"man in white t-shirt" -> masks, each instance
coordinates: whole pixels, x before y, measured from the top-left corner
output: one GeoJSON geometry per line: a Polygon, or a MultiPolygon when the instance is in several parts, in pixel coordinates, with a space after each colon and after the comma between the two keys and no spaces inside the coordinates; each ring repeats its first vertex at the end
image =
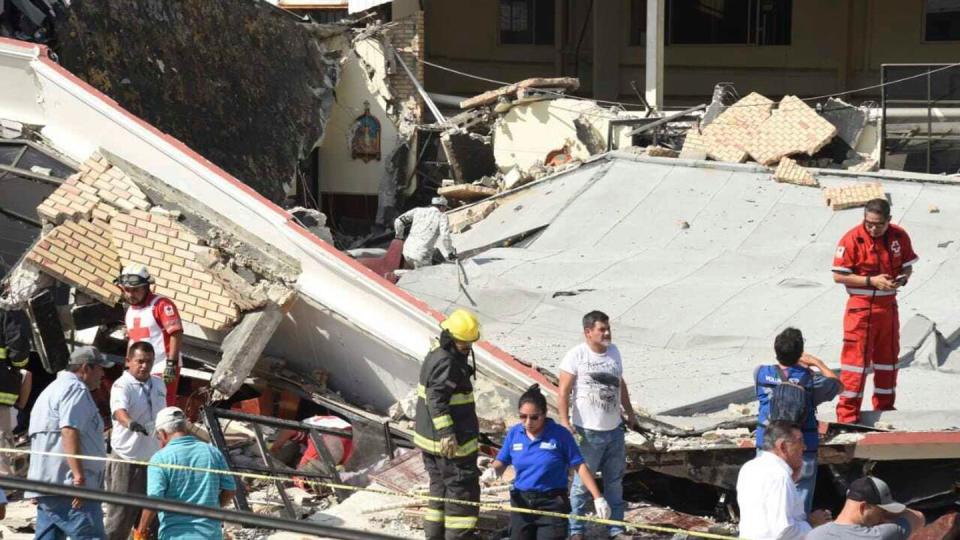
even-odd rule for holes
{"type": "MultiPolygon", "coordinates": [[[[161,378],[150,373],[155,357],[153,345],[145,340],[132,343],[128,351],[126,361],[126,370],[113,384],[110,395],[110,406],[113,425],[111,436],[112,457],[127,461],[148,462],[161,447],[153,432],[156,415],[166,407],[166,388],[161,378]]],[[[107,463],[105,485],[109,492],[146,495],[147,467],[139,464],[112,461],[107,463]]],[[[108,540],[126,540],[135,526],[139,523],[141,511],[138,507],[110,504],[106,504],[105,527],[108,540]]]]}
{"type": "MultiPolygon", "coordinates": [[[[619,350],[611,341],[611,329],[608,316],[600,311],[592,311],[582,318],[585,342],[568,351],[559,366],[559,417],[562,424],[579,438],[581,452],[589,470],[602,473],[604,497],[611,506],[611,520],[623,520],[624,510],[622,481],[625,470],[625,443],[622,413],[626,413],[628,426],[637,426],[637,418],[631,405],[627,387],[622,376],[623,368],[619,350]]],[[[587,492],[579,478],[575,477],[571,489],[570,500],[573,514],[584,516],[587,492]]],[[[570,519],[570,540],[582,540],[585,526],[585,521],[570,519]]],[[[617,526],[608,526],[609,537],[624,536],[624,528],[617,526]]]]}

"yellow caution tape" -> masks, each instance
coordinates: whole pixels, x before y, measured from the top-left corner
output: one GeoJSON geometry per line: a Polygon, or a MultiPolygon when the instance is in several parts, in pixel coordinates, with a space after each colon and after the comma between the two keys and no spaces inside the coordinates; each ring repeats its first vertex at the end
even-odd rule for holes
{"type": "MultiPolygon", "coordinates": [[[[496,510],[542,516],[577,520],[605,525],[610,525],[673,534],[680,534],[714,540],[743,540],[733,536],[617,520],[516,507],[496,503],[469,501],[439,497],[413,492],[398,492],[386,489],[369,488],[302,478],[304,484],[356,492],[367,492],[385,495],[472,506],[490,510],[496,510]]],[[[163,464],[134,460],[127,460],[108,457],[101,457],[6,448],[0,448],[0,453],[27,455],[36,455],[128,464],[187,471],[227,475],[254,480],[290,482],[294,481],[292,477],[278,476],[257,473],[228,471],[174,464],[163,464]]]]}

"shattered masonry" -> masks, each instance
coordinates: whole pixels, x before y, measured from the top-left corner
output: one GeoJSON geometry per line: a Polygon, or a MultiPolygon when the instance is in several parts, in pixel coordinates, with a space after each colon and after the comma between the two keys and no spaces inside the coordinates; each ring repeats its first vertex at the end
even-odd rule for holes
{"type": "Polygon", "coordinates": [[[217,330],[233,325],[241,315],[235,300],[216,274],[210,272],[196,261],[197,255],[210,249],[201,245],[196,235],[176,221],[176,216],[150,204],[144,194],[123,171],[99,155],[94,155],[84,163],[79,172],[72,176],[38,207],[38,213],[46,224],[55,225],[27,255],[26,259],[54,277],[74,286],[100,301],[112,306],[120,300],[119,292],[112,283],[123,265],[137,262],[146,265],[156,280],[156,292],[176,300],[183,318],[202,327],[217,330]]]}
{"type": "Polygon", "coordinates": [[[764,165],[774,165],[785,156],[803,153],[813,155],[827,144],[837,134],[837,128],[796,96],[785,96],[771,115],[758,126],[754,136],[747,140],[745,149],[756,161],[764,165]]]}
{"type": "Polygon", "coordinates": [[[871,183],[869,182],[843,186],[824,188],[824,194],[826,204],[836,211],[865,205],[869,200],[880,198],[886,198],[881,182],[871,183]]]}
{"type": "Polygon", "coordinates": [[[799,165],[795,160],[784,157],[780,161],[774,173],[774,179],[778,182],[789,183],[806,186],[819,187],[819,183],[809,170],[799,165]]]}

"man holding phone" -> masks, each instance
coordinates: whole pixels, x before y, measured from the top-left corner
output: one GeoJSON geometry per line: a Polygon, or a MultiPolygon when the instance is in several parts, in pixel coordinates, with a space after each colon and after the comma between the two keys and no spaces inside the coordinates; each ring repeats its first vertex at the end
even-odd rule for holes
{"type": "Polygon", "coordinates": [[[897,290],[908,282],[918,257],[913,250],[910,238],[904,229],[891,223],[890,203],[885,199],[874,199],[866,203],[863,222],[846,233],[837,245],[832,268],[834,281],[845,286],[849,297],[846,307],[843,326],[843,346],[841,356],[841,379],[844,389],[840,394],[837,410],[838,421],[842,423],[857,423],[859,419],[867,369],[872,366],[874,371],[873,410],[894,410],[899,350],[899,319],[896,298],[897,290]]]}

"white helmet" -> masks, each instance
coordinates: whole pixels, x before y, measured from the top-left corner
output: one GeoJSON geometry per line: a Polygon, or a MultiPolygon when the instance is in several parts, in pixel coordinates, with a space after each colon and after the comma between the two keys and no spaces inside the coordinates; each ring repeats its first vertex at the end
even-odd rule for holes
{"type": "Polygon", "coordinates": [[[146,266],[142,264],[130,264],[124,267],[120,275],[114,282],[125,287],[136,287],[145,286],[154,282],[154,280],[146,266]]]}
{"type": "Polygon", "coordinates": [[[445,207],[449,206],[446,198],[442,196],[438,196],[433,198],[432,197],[431,204],[433,206],[441,206],[445,207]]]}

